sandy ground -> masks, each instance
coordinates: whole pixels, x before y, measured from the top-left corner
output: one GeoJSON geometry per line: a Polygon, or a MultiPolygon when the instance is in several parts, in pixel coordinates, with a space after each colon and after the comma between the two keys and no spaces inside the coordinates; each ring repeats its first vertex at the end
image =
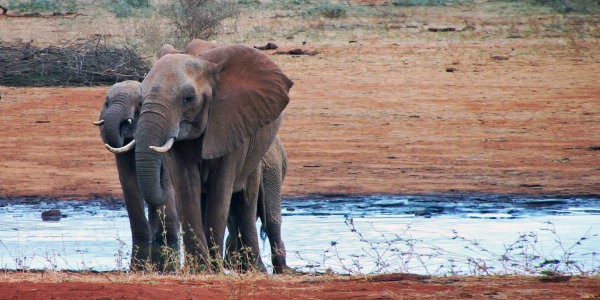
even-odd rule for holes
{"type": "MultiPolygon", "coordinates": [[[[398,193],[483,192],[571,195],[600,193],[600,169],[600,86],[598,82],[600,62],[594,54],[574,55],[569,47],[559,44],[544,46],[515,41],[501,45],[475,44],[402,46],[350,44],[343,46],[320,46],[318,56],[273,56],[295,83],[280,133],[289,155],[290,167],[284,188],[284,195],[305,195],[315,193],[348,193],[353,194],[398,193]],[[494,59],[495,54],[508,60],[494,59]]],[[[121,196],[113,156],[104,149],[97,128],[90,123],[97,119],[107,88],[18,88],[2,87],[0,105],[2,134],[0,160],[0,195],[50,195],[62,198],[87,198],[93,195],[121,196]]],[[[600,49],[600,44],[596,42],[583,45],[590,49],[600,49]]]]}
{"type": "MultiPolygon", "coordinates": [[[[295,83],[280,133],[291,161],[283,192],[287,196],[306,196],[312,194],[433,193],[509,193],[563,195],[600,194],[600,43],[597,38],[575,40],[564,37],[466,39],[450,38],[458,33],[429,32],[421,26],[415,30],[405,26],[402,32],[417,32],[410,39],[374,38],[358,34],[359,38],[339,38],[332,42],[309,43],[303,47],[321,52],[315,56],[272,55],[295,83]]],[[[190,298],[367,299],[448,299],[452,298],[539,299],[600,299],[600,278],[556,278],[548,282],[526,277],[432,278],[395,274],[364,278],[347,278],[338,276],[244,277],[136,277],[130,274],[6,273],[0,279],[0,299],[52,298],[63,299],[95,298],[100,299],[190,298]]],[[[114,160],[104,148],[97,129],[90,122],[96,121],[108,87],[74,88],[16,88],[0,87],[0,196],[51,196],[63,199],[121,196],[114,160]]],[[[3,19],[0,27],[23,36],[48,29],[27,30],[25,21],[3,19]]],[[[300,40],[278,40],[284,48],[297,48],[300,40]]],[[[478,28],[495,24],[495,19],[483,21],[475,18],[478,28]]],[[[63,37],[62,27],[54,35],[63,37]]]]}
{"type": "Polygon", "coordinates": [[[437,299],[534,299],[538,300],[573,299],[597,299],[600,295],[600,288],[597,278],[555,278],[553,282],[545,282],[535,278],[509,277],[485,278],[471,277],[453,277],[433,278],[404,274],[391,274],[366,277],[343,278],[326,276],[316,277],[288,277],[266,278],[254,275],[237,278],[209,277],[183,277],[161,276],[141,277],[134,275],[111,274],[95,275],[60,273],[56,274],[6,274],[0,284],[3,299],[193,299],[437,299]]]}

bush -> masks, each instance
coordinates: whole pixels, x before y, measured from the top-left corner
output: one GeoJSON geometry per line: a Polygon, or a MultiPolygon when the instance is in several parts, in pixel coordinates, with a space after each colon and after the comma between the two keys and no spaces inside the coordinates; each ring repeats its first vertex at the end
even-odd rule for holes
{"type": "Polygon", "coordinates": [[[600,8],[600,1],[596,0],[533,0],[534,3],[543,5],[551,7],[554,10],[561,13],[590,13],[597,12],[600,8]]]}
{"type": "Polygon", "coordinates": [[[116,17],[121,18],[133,16],[148,16],[151,6],[149,0],[112,0],[109,9],[116,17]]]}
{"type": "Polygon", "coordinates": [[[208,39],[218,33],[222,26],[222,22],[226,19],[236,17],[239,13],[239,9],[235,3],[224,0],[177,0],[166,6],[164,12],[169,18],[173,30],[173,34],[180,40],[186,42],[196,38],[203,39],[208,39]]]}
{"type": "Polygon", "coordinates": [[[72,12],[76,11],[77,7],[76,1],[72,0],[61,1],[59,0],[31,0],[27,1],[13,0],[8,2],[8,8],[13,11],[20,12],[29,12],[52,11],[65,11],[72,12]]]}
{"type": "Polygon", "coordinates": [[[338,18],[345,17],[347,12],[347,6],[340,4],[334,3],[327,1],[322,1],[313,7],[306,9],[304,13],[308,15],[319,15],[328,18],[338,18]]]}
{"type": "Polygon", "coordinates": [[[458,0],[394,0],[392,4],[395,6],[442,6],[453,5],[458,3],[458,0]]]}
{"type": "Polygon", "coordinates": [[[109,85],[125,80],[142,80],[149,69],[148,64],[140,57],[129,49],[112,47],[95,40],[87,40],[82,43],[60,47],[52,46],[41,48],[25,44],[26,45],[0,43],[0,85],[11,86],[86,86],[109,85]]]}
{"type": "Polygon", "coordinates": [[[531,0],[527,1],[517,0],[495,0],[501,2],[508,2],[521,4],[523,2],[530,4],[540,5],[545,6],[550,8],[556,12],[561,13],[588,13],[597,15],[600,10],[600,0],[531,0]]]}

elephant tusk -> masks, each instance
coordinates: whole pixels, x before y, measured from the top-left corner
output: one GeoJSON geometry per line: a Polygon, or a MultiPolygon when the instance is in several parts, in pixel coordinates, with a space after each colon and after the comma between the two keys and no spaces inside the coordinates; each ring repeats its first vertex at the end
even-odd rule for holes
{"type": "Polygon", "coordinates": [[[95,121],[93,123],[94,125],[99,126],[104,124],[104,120],[102,119],[103,120],[95,121]]]}
{"type": "Polygon", "coordinates": [[[164,145],[160,147],[154,146],[149,146],[149,148],[157,152],[162,153],[169,151],[172,146],[174,142],[174,138],[170,138],[164,145]]]}
{"type": "Polygon", "coordinates": [[[111,152],[115,154],[118,154],[127,152],[131,150],[135,145],[135,140],[132,140],[131,142],[124,146],[119,148],[114,148],[107,144],[105,144],[106,148],[111,152]]]}
{"type": "Polygon", "coordinates": [[[133,119],[129,118],[128,117],[127,122],[130,126],[132,124],[132,120],[133,119]]]}

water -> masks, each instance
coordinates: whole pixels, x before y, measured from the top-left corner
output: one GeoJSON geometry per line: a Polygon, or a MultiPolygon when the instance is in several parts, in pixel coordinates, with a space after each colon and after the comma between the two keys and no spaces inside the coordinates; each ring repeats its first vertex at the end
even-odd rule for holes
{"type": "MultiPolygon", "coordinates": [[[[288,253],[288,265],[302,271],[362,274],[389,272],[406,272],[437,275],[458,274],[537,274],[554,270],[574,274],[600,274],[600,217],[600,197],[566,198],[482,194],[478,195],[381,195],[346,197],[342,195],[333,195],[285,199],[283,205],[283,237],[288,253]]],[[[119,200],[57,201],[41,198],[0,199],[0,268],[10,269],[89,270],[124,270],[128,268],[131,238],[127,216],[123,203],[119,200]],[[48,209],[59,209],[67,217],[51,222],[42,221],[41,212],[48,209]]],[[[264,262],[270,262],[269,251],[262,251],[264,262]]]]}

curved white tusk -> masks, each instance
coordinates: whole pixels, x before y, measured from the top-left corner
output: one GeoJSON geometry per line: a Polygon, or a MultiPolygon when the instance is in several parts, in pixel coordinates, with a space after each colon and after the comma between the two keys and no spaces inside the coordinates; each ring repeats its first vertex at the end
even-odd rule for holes
{"type": "Polygon", "coordinates": [[[94,125],[99,126],[104,124],[104,120],[102,119],[103,120],[95,121],[93,123],[94,125]]]}
{"type": "Polygon", "coordinates": [[[174,138],[170,138],[164,145],[160,147],[154,146],[149,146],[149,148],[157,152],[162,153],[169,151],[172,146],[174,142],[174,138]]]}
{"type": "Polygon", "coordinates": [[[118,154],[127,152],[131,150],[135,145],[135,140],[132,140],[131,142],[124,146],[119,148],[114,148],[107,144],[105,144],[106,148],[111,152],[115,154],[118,154]]]}
{"type": "Polygon", "coordinates": [[[127,121],[130,126],[132,123],[132,119],[130,118],[128,118],[127,121]]]}

